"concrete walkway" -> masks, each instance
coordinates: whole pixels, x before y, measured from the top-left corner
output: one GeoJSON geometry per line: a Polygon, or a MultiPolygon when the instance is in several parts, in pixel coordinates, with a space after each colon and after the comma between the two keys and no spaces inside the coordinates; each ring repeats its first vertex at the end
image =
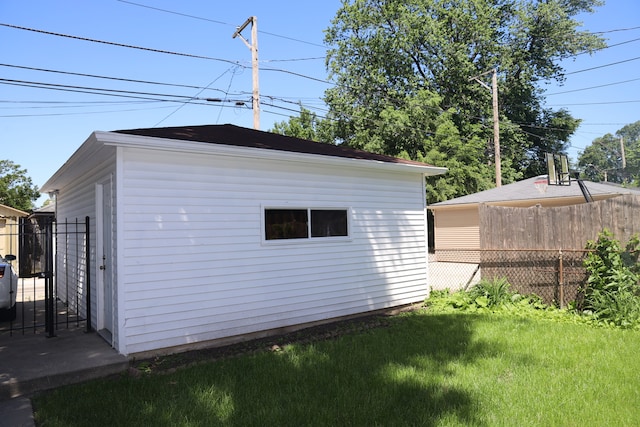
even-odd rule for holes
{"type": "Polygon", "coordinates": [[[125,356],[119,354],[95,333],[87,333],[80,329],[57,331],[55,337],[47,338],[42,334],[27,334],[23,335],[16,333],[12,336],[5,334],[0,335],[0,424],[10,426],[34,426],[33,413],[29,397],[35,393],[61,386],[124,372],[128,369],[129,361],[125,356]]]}

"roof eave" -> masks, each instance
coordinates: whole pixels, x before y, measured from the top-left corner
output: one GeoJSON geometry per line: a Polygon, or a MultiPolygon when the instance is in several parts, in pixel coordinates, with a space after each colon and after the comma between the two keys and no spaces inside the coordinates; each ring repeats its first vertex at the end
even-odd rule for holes
{"type": "Polygon", "coordinates": [[[125,134],[110,132],[94,132],[96,139],[106,145],[121,146],[135,148],[222,155],[245,158],[283,160],[301,163],[328,164],[356,168],[371,168],[390,171],[418,173],[427,176],[439,175],[447,172],[447,168],[428,165],[386,162],[378,160],[348,158],[319,154],[302,153],[272,149],[234,146],[230,145],[181,140],[125,134]]]}

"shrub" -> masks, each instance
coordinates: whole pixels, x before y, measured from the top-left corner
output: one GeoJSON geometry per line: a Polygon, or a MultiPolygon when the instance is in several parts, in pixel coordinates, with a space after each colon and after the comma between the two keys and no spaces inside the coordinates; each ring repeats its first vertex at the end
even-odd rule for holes
{"type": "Polygon", "coordinates": [[[584,264],[589,276],[583,289],[584,299],[582,306],[582,311],[587,314],[592,314],[600,321],[618,326],[629,327],[640,324],[640,266],[637,259],[640,254],[640,240],[636,234],[631,238],[623,250],[618,240],[614,239],[612,233],[606,229],[599,234],[598,239],[587,243],[587,248],[592,250],[585,259],[584,264]]]}
{"type": "Polygon", "coordinates": [[[433,291],[425,303],[427,306],[436,311],[448,311],[455,310],[471,312],[480,312],[485,311],[496,312],[503,311],[515,313],[519,311],[541,310],[545,310],[549,308],[542,300],[541,298],[535,295],[521,295],[510,290],[510,285],[504,277],[491,280],[483,279],[468,291],[458,291],[450,294],[448,290],[442,291],[433,291]]]}
{"type": "Polygon", "coordinates": [[[488,307],[495,307],[512,302],[512,297],[516,294],[510,290],[510,285],[505,277],[489,280],[483,279],[468,291],[471,299],[477,302],[480,301],[480,305],[488,307]]]}

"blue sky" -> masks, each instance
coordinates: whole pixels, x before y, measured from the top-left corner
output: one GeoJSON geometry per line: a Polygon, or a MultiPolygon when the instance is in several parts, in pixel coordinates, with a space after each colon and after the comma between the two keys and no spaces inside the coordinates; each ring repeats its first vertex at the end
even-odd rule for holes
{"type": "MultiPolygon", "coordinates": [[[[0,134],[3,159],[11,160],[25,168],[36,185],[41,186],[57,170],[94,130],[104,131],[147,127],[230,123],[252,128],[251,92],[252,88],[250,51],[241,40],[232,38],[235,29],[253,15],[257,16],[260,67],[261,129],[266,130],[298,112],[298,102],[322,115],[326,110],[321,100],[328,86],[324,60],[323,32],[329,25],[340,5],[340,0],[306,2],[285,0],[240,2],[193,0],[178,2],[166,0],[0,0],[0,23],[37,30],[42,32],[0,26],[2,45],[0,100],[0,134]],[[136,99],[95,94],[96,88],[138,93],[136,99]],[[176,53],[162,53],[82,40],[91,39],[176,53]],[[66,74],[74,73],[159,83],[153,84],[66,74]],[[183,103],[189,98],[223,98],[223,103],[200,101],[183,103]],[[45,34],[41,31],[79,37],[73,38],[45,34]],[[43,89],[42,83],[57,89],[43,89]]],[[[640,119],[640,41],[627,42],[640,37],[640,17],[640,3],[635,0],[610,0],[594,14],[579,17],[587,31],[605,32],[608,44],[626,43],[564,62],[568,78],[563,86],[547,85],[547,105],[555,109],[563,107],[584,122],[571,140],[569,154],[573,158],[596,138],[640,119]]],[[[249,26],[242,33],[248,41],[251,34],[249,26]]]]}

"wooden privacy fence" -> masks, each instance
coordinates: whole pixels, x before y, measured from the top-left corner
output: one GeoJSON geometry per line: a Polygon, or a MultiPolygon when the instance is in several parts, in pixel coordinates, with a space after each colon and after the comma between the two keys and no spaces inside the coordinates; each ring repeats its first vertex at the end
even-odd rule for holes
{"type": "Polygon", "coordinates": [[[482,250],[499,249],[570,249],[579,250],[584,249],[588,240],[595,240],[603,229],[609,229],[617,239],[625,244],[631,236],[640,231],[640,196],[630,195],[623,195],[618,197],[590,203],[559,207],[540,207],[522,208],[480,205],[479,214],[480,246],[482,250]]]}
{"type": "Polygon", "coordinates": [[[587,252],[585,248],[588,241],[597,239],[599,233],[608,228],[623,245],[635,234],[640,232],[640,196],[624,195],[601,201],[558,207],[544,207],[538,206],[526,208],[495,206],[485,204],[479,205],[479,234],[480,248],[462,248],[438,250],[439,259],[451,262],[432,262],[430,266],[432,286],[456,288],[467,288],[482,279],[506,278],[514,290],[523,294],[535,293],[549,303],[553,302],[561,306],[572,301],[580,302],[580,291],[588,276],[582,264],[587,252]]]}

